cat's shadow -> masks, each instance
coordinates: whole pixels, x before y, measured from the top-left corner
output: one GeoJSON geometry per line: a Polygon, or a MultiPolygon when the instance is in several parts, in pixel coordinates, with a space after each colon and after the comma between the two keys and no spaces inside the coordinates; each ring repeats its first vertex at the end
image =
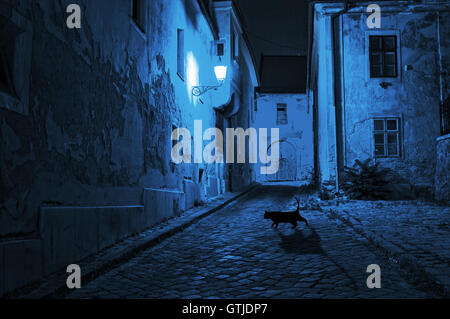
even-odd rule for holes
{"type": "Polygon", "coordinates": [[[279,245],[283,249],[288,253],[295,254],[325,254],[321,246],[321,240],[319,236],[314,229],[309,228],[304,230],[295,229],[292,234],[285,235],[280,231],[276,230],[281,240],[279,245]]]}

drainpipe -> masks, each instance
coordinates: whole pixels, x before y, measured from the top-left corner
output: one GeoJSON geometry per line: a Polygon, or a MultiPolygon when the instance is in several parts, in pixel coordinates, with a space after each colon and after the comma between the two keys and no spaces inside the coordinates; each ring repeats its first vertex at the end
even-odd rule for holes
{"type": "MultiPolygon", "coordinates": [[[[340,94],[342,95],[342,82],[341,79],[337,79],[336,72],[338,65],[338,61],[336,61],[337,50],[336,45],[336,36],[335,19],[340,17],[344,14],[347,13],[350,8],[347,0],[344,0],[344,9],[338,12],[331,15],[332,46],[333,75],[334,83],[334,93],[335,119],[335,148],[336,170],[336,191],[339,192],[340,171],[340,167],[341,161],[339,155],[339,127],[338,110],[337,96],[336,81],[341,81],[341,85],[339,86],[341,90],[340,94]]],[[[341,96],[340,103],[342,105],[343,96],[341,96]]],[[[342,68],[339,73],[342,77],[342,68]]],[[[343,25],[341,22],[341,29],[343,25]]]]}
{"type": "MultiPolygon", "coordinates": [[[[308,61],[307,86],[308,90],[307,94],[308,100],[308,109],[310,105],[310,97],[311,81],[312,73],[311,75],[312,59],[312,51],[314,40],[314,8],[316,3],[319,3],[323,1],[312,1],[309,5],[309,23],[310,29],[308,43],[308,61]]],[[[331,25],[332,39],[332,49],[333,71],[334,75],[336,73],[335,56],[336,52],[335,43],[335,34],[334,19],[341,16],[343,14],[347,13],[350,8],[348,0],[344,0],[344,9],[338,12],[331,15],[331,19],[332,27],[331,25]]],[[[338,145],[338,120],[335,112],[335,147],[336,169],[336,191],[339,191],[339,183],[340,175],[339,168],[338,145]]],[[[336,96],[336,91],[334,88],[334,96],[336,96]]],[[[333,75],[335,82],[337,78],[333,75]]],[[[315,177],[319,180],[319,175],[315,177]]],[[[335,110],[336,108],[336,99],[335,101],[335,110]]]]}

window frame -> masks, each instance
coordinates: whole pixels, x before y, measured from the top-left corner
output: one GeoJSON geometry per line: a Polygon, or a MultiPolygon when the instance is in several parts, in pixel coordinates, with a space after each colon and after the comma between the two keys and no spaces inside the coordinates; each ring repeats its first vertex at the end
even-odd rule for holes
{"type": "Polygon", "coordinates": [[[215,42],[215,55],[220,58],[224,58],[225,57],[226,49],[226,44],[225,40],[218,40],[216,41],[215,42]],[[223,47],[222,48],[222,54],[219,54],[219,46],[223,47]]]}
{"type": "Polygon", "coordinates": [[[388,30],[365,30],[365,41],[364,45],[365,63],[366,64],[365,71],[365,77],[367,82],[373,82],[377,83],[388,82],[401,82],[403,76],[401,67],[402,63],[401,36],[400,31],[396,29],[392,29],[388,30]],[[395,36],[396,40],[396,77],[385,77],[387,76],[379,77],[371,77],[371,65],[370,42],[370,36],[395,36]]]}
{"type": "Polygon", "coordinates": [[[285,103],[277,103],[276,110],[276,124],[279,125],[287,125],[288,123],[288,119],[287,104],[285,103]],[[280,113],[279,112],[280,109],[284,109],[285,118],[283,119],[282,120],[279,116],[280,113]]]}
{"type": "Polygon", "coordinates": [[[372,118],[372,132],[373,154],[375,158],[401,158],[403,153],[402,151],[403,147],[403,138],[402,129],[403,127],[402,118],[398,116],[378,116],[372,118]],[[396,134],[397,154],[389,154],[389,142],[388,138],[389,134],[396,134]],[[389,130],[387,123],[392,120],[396,120],[396,130],[389,130]],[[376,129],[375,121],[383,121],[383,130],[376,129]],[[383,144],[376,143],[376,135],[383,135],[383,144]],[[377,145],[383,145],[383,155],[377,154],[377,145]]]}
{"type": "Polygon", "coordinates": [[[398,77],[398,67],[397,44],[397,35],[369,35],[369,48],[370,78],[394,78],[398,77]],[[392,54],[393,52],[394,58],[394,63],[392,64],[394,67],[394,74],[389,76],[385,70],[386,66],[388,65],[385,61],[386,54],[392,54]],[[381,73],[378,75],[373,74],[372,68],[374,63],[373,60],[375,54],[379,54],[380,58],[380,62],[379,66],[381,69],[381,73]],[[394,38],[394,49],[387,49],[384,45],[385,43],[384,38],[394,38]],[[376,49],[372,48],[372,39],[379,38],[380,42],[380,49],[376,49]]]}

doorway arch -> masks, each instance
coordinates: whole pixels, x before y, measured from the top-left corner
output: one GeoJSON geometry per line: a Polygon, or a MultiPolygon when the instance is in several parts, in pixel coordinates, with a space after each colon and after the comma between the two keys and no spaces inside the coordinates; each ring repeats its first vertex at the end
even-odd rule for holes
{"type": "Polygon", "coordinates": [[[271,180],[276,181],[297,181],[297,173],[299,166],[299,158],[296,145],[286,139],[282,139],[275,142],[268,146],[267,152],[271,151],[272,145],[279,144],[279,155],[280,153],[279,162],[279,168],[277,173],[268,178],[271,180]]]}

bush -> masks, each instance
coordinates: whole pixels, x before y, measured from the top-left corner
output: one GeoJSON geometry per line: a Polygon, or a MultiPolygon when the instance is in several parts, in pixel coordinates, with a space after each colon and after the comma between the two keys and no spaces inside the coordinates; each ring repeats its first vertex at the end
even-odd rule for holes
{"type": "Polygon", "coordinates": [[[342,188],[348,197],[353,199],[370,200],[379,200],[388,199],[389,197],[390,190],[388,186],[389,182],[388,177],[390,170],[385,168],[379,168],[378,163],[372,164],[370,158],[364,161],[356,160],[353,168],[345,167],[344,170],[342,182],[342,188]]]}

